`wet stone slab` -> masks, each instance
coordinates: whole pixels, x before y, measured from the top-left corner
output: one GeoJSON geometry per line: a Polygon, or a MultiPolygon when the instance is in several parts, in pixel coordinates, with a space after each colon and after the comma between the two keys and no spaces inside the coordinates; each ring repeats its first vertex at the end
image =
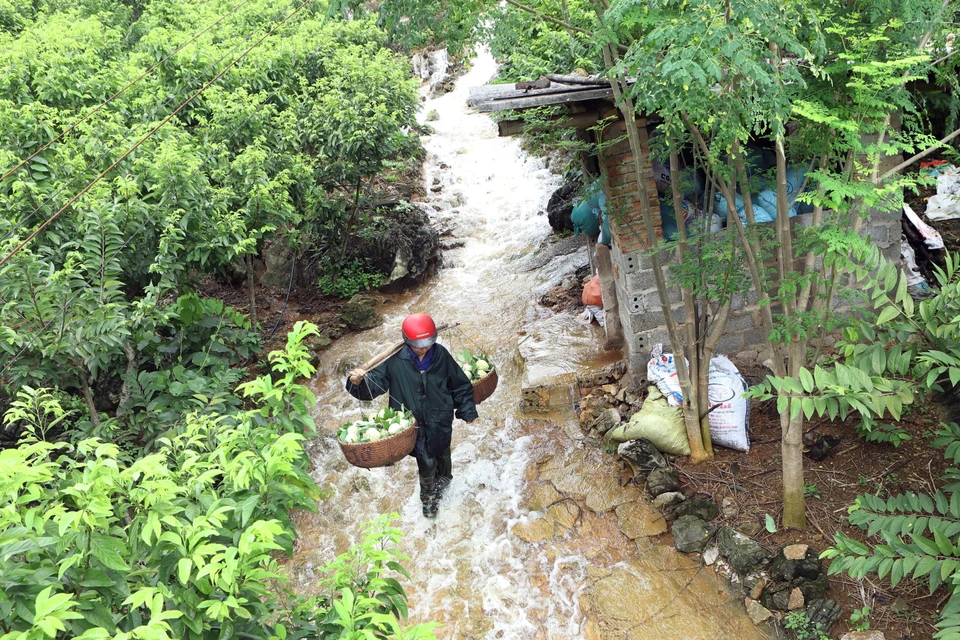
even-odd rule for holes
{"type": "Polygon", "coordinates": [[[667,529],[667,524],[663,517],[651,506],[639,500],[619,505],[616,509],[616,513],[620,530],[627,537],[633,539],[658,535],[664,533],[667,529]]]}
{"type": "Polygon", "coordinates": [[[664,574],[651,574],[646,562],[635,561],[616,568],[607,576],[596,581],[583,592],[579,603],[588,619],[584,635],[588,640],[649,640],[653,638],[695,640],[711,640],[719,636],[747,640],[767,637],[744,616],[739,604],[731,601],[707,570],[696,568],[679,573],[676,579],[661,580],[664,574]]]}
{"type": "Polygon", "coordinates": [[[725,637],[749,640],[769,637],[763,627],[755,626],[743,610],[742,601],[729,593],[710,567],[653,539],[668,530],[668,523],[636,484],[624,484],[621,474],[623,464],[607,453],[589,446],[556,450],[531,466],[537,471],[528,475],[525,506],[531,509],[530,517],[513,526],[512,534],[528,542],[542,544],[550,565],[573,553],[587,560],[584,586],[579,592],[578,603],[584,616],[582,636],[588,640],[637,640],[664,639],[714,640],[719,632],[725,637]]]}

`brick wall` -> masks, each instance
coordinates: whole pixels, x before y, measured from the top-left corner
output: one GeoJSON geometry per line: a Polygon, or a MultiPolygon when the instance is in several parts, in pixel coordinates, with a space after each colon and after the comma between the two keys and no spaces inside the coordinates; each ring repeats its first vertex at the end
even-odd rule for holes
{"type": "MultiPolygon", "coordinates": [[[[607,211],[616,248],[624,255],[643,250],[649,245],[637,191],[637,179],[633,156],[627,140],[623,139],[605,148],[601,160],[605,181],[605,190],[607,198],[607,211]]],[[[656,239],[662,238],[658,196],[649,159],[650,151],[645,148],[641,160],[643,176],[654,217],[656,239]]],[[[620,121],[606,128],[603,134],[604,142],[608,143],[624,136],[626,132],[624,121],[620,121]]],[[[641,136],[641,144],[646,147],[646,122],[639,118],[638,125],[641,136]]]]}

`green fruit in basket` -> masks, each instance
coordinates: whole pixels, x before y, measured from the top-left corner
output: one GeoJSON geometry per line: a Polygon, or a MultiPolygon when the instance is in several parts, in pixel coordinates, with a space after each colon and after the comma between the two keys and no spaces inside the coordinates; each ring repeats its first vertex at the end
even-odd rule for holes
{"type": "Polygon", "coordinates": [[[389,427],[388,432],[390,435],[394,435],[402,431],[406,428],[402,423],[398,422],[393,424],[389,427]]]}
{"type": "Polygon", "coordinates": [[[486,373],[491,367],[488,361],[482,359],[478,359],[476,363],[477,369],[486,373]]]}

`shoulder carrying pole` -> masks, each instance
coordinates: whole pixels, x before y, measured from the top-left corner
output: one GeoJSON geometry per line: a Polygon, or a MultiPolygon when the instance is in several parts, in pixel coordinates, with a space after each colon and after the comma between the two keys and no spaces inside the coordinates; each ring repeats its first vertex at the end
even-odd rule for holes
{"type": "MultiPolygon", "coordinates": [[[[404,340],[400,340],[389,347],[358,367],[365,374],[392,356],[400,351],[405,344],[404,340]]],[[[447,324],[442,324],[437,326],[437,332],[458,326],[460,323],[451,323],[447,324]]]]}

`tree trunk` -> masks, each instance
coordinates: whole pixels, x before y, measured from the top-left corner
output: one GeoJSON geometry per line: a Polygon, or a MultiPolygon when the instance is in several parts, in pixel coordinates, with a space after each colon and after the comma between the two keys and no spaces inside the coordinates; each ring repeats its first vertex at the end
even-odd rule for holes
{"type": "MultiPolygon", "coordinates": [[[[790,400],[787,407],[780,415],[782,434],[781,450],[783,479],[783,526],[799,529],[806,529],[805,505],[803,489],[804,485],[803,454],[802,449],[803,413],[799,412],[791,419],[791,413],[794,403],[799,403],[800,399],[790,394],[790,400]]],[[[790,377],[799,378],[799,370],[804,361],[807,341],[793,340],[788,347],[788,370],[790,377]]]]}
{"type": "Polygon", "coordinates": [[[256,300],[255,277],[255,273],[253,255],[249,253],[246,257],[247,275],[248,288],[250,301],[250,308],[249,312],[252,326],[256,331],[257,321],[256,300]]]}
{"type": "Polygon", "coordinates": [[[117,417],[120,417],[126,413],[126,406],[131,396],[130,387],[131,382],[136,382],[137,372],[137,355],[129,341],[125,341],[122,346],[127,359],[127,364],[123,382],[119,396],[118,407],[116,413],[117,417]]]}
{"type": "MultiPolygon", "coordinates": [[[[782,433],[782,445],[781,449],[782,459],[783,489],[783,513],[782,526],[800,529],[806,529],[805,505],[803,488],[804,484],[802,446],[802,433],[803,417],[801,412],[796,418],[790,419],[790,406],[780,414],[782,433]]],[[[791,400],[791,404],[800,400],[796,398],[791,400]]]]}
{"type": "Polygon", "coordinates": [[[80,376],[82,391],[87,406],[91,421],[95,427],[100,427],[100,422],[99,417],[95,406],[94,401],[87,377],[86,371],[82,371],[80,376]]]}
{"type": "MultiPolygon", "coordinates": [[[[677,367],[678,379],[684,398],[683,407],[684,419],[691,451],[691,460],[694,464],[713,458],[712,450],[704,449],[700,426],[700,400],[696,395],[696,382],[691,380],[690,371],[686,365],[685,351],[678,327],[670,304],[664,267],[658,250],[650,253],[653,275],[677,367]]],[[[617,105],[624,116],[629,146],[634,159],[634,171],[640,208],[645,229],[644,247],[649,247],[657,242],[653,216],[642,168],[643,148],[639,136],[633,103],[629,96],[623,94],[622,87],[626,86],[625,78],[610,77],[610,83],[617,105]]],[[[606,70],[614,70],[613,51],[608,45],[603,51],[606,70]]],[[[685,322],[696,322],[687,312],[685,322]]],[[[689,345],[692,356],[696,345],[689,345]]],[[[684,297],[688,295],[690,291],[684,291],[684,297]]]]}

